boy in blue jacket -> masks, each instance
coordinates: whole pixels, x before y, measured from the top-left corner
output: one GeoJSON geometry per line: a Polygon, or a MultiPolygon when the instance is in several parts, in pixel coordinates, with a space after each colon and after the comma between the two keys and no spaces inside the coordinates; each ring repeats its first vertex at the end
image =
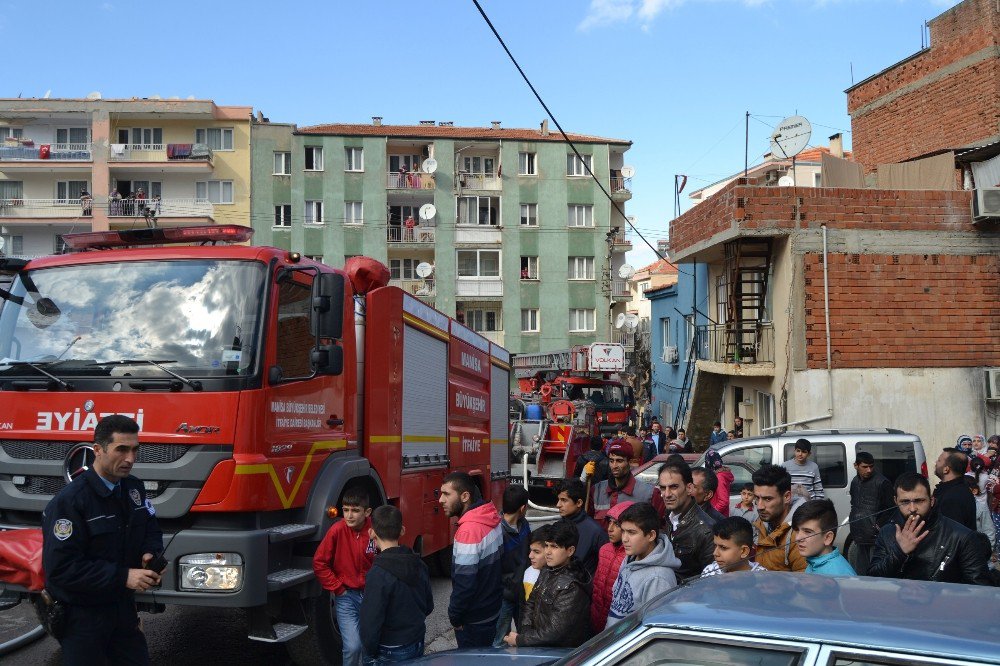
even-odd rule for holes
{"type": "Polygon", "coordinates": [[[367,575],[359,622],[366,664],[376,664],[404,662],[423,655],[426,626],[425,619],[433,610],[433,599],[427,567],[418,555],[408,547],[399,545],[399,538],[404,532],[401,512],[394,506],[380,506],[372,512],[370,535],[377,543],[380,551],[367,575]]]}
{"type": "Polygon", "coordinates": [[[824,499],[806,501],[794,513],[792,519],[792,528],[795,532],[794,538],[799,552],[808,563],[804,573],[812,573],[829,576],[853,576],[857,575],[853,568],[833,544],[835,539],[838,525],[837,515],[832,501],[824,499]]]}

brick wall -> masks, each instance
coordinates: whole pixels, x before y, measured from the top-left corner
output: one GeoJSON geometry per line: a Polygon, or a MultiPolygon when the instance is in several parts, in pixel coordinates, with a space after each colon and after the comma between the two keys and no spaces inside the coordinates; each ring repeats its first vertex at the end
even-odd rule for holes
{"type": "Polygon", "coordinates": [[[755,232],[791,233],[797,229],[814,229],[825,223],[831,228],[890,230],[948,231],[973,231],[971,224],[971,193],[967,191],[940,191],[765,187],[747,184],[743,179],[739,179],[670,223],[670,243],[672,256],[682,256],[686,249],[738,224],[740,229],[755,232]]]}
{"type": "Polygon", "coordinates": [[[852,148],[855,158],[871,172],[881,163],[898,162],[942,149],[960,147],[1000,135],[1000,13],[994,0],[966,0],[930,21],[930,48],[882,72],[848,91],[848,110],[852,117],[852,148]],[[966,58],[979,61],[974,63],[961,63],[966,58]]]}
{"type": "MultiPolygon", "coordinates": [[[[833,368],[910,367],[971,367],[1000,364],[1000,256],[829,254],[828,259],[831,337],[833,368]]],[[[825,368],[825,334],[822,255],[811,253],[804,256],[806,347],[808,368],[825,368]]]]}

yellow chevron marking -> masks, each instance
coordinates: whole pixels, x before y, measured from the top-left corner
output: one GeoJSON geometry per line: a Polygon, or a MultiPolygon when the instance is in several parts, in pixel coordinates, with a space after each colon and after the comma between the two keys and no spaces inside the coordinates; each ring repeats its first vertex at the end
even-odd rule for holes
{"type": "Polygon", "coordinates": [[[286,496],[276,469],[272,463],[237,465],[235,471],[236,475],[251,475],[266,474],[270,476],[283,507],[287,509],[292,505],[315,455],[320,452],[346,448],[348,440],[332,440],[315,442],[306,457],[303,465],[289,495],[286,496]]]}

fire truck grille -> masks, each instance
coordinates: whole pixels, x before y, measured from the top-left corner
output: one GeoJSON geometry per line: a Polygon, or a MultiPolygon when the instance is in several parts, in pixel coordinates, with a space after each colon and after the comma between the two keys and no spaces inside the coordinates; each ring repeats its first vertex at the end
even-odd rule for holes
{"type": "MultiPolygon", "coordinates": [[[[15,487],[22,493],[32,495],[54,495],[66,485],[66,480],[62,477],[50,476],[28,476],[23,478],[25,483],[15,483],[15,487]]],[[[158,497],[167,488],[167,482],[158,482],[156,489],[146,488],[146,496],[151,499],[158,497]]]]}
{"type": "MultiPolygon", "coordinates": [[[[50,442],[27,440],[0,440],[0,448],[9,457],[20,460],[64,460],[71,449],[81,442],[50,442]]],[[[188,446],[173,444],[143,443],[139,448],[138,463],[159,464],[173,463],[182,457],[188,450],[188,446]]]]}

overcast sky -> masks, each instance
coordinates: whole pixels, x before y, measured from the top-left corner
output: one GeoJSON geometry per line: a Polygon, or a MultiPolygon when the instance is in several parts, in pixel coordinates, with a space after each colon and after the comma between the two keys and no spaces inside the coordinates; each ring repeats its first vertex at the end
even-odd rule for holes
{"type": "MultiPolygon", "coordinates": [[[[689,175],[688,191],[706,185],[743,168],[745,112],[750,111],[750,163],[759,162],[775,124],[784,116],[802,114],[814,124],[811,145],[827,145],[827,137],[841,130],[851,145],[844,89],[921,49],[921,24],[957,3],[944,0],[480,0],[484,8],[562,126],[568,131],[633,140],[625,161],[637,169],[627,210],[650,241],[665,238],[674,209],[674,174],[689,175]]],[[[486,126],[499,119],[505,127],[536,127],[545,115],[470,0],[275,2],[213,0],[152,2],[65,0],[0,0],[0,53],[5,64],[0,97],[81,97],[98,90],[106,97],[193,96],[262,110],[272,120],[306,125],[327,122],[369,122],[372,115],[384,116],[384,123],[410,124],[427,119],[454,121],[458,125],[486,126]]],[[[653,253],[635,250],[628,260],[635,265],[649,263],[653,253]]]]}

